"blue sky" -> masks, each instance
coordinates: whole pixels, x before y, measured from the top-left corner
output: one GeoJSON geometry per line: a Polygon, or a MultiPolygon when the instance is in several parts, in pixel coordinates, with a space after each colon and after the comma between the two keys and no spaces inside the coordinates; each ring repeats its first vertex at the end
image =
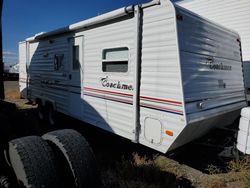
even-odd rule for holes
{"type": "Polygon", "coordinates": [[[3,13],[2,24],[3,22],[3,54],[4,62],[9,63],[18,63],[18,43],[23,40],[36,34],[36,33],[49,31],[92,17],[96,16],[100,14],[108,12],[115,9],[133,4],[149,2],[151,0],[103,0],[99,1],[95,0],[74,0],[70,1],[62,0],[4,0],[3,13]]]}

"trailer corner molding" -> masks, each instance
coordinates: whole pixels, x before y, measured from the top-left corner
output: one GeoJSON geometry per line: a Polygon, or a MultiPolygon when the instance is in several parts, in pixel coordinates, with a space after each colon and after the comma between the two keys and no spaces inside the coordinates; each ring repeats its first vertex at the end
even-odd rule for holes
{"type": "Polygon", "coordinates": [[[109,77],[107,76],[100,79],[100,80],[103,87],[114,88],[118,89],[125,90],[133,91],[133,86],[129,84],[125,84],[120,82],[122,81],[117,81],[113,82],[109,81],[109,77]]]}

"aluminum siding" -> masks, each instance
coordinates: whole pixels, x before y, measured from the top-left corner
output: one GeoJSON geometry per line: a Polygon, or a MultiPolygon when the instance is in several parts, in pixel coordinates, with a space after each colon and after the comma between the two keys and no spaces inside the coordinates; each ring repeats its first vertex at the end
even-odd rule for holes
{"type": "Polygon", "coordinates": [[[135,48],[134,50],[135,42],[135,19],[128,16],[117,21],[102,25],[89,30],[79,32],[79,34],[83,34],[85,38],[84,43],[84,71],[82,87],[83,88],[82,97],[84,100],[84,107],[83,120],[107,130],[132,140],[134,134],[133,131],[133,110],[132,99],[133,91],[118,89],[117,88],[103,87],[101,80],[103,78],[107,78],[108,82],[118,83],[119,82],[124,84],[133,85],[134,77],[135,48]],[[110,73],[102,71],[102,57],[104,49],[116,48],[119,47],[128,47],[129,51],[128,73],[110,73]]]}
{"type": "Polygon", "coordinates": [[[68,80],[65,74],[67,68],[67,63],[69,60],[69,49],[67,37],[63,36],[65,37],[54,38],[37,42],[30,43],[28,53],[29,53],[28,72],[28,88],[29,94],[32,99],[36,100],[36,98],[40,98],[47,99],[56,103],[56,110],[63,113],[68,113],[68,84],[67,82],[68,80]],[[59,71],[54,71],[54,56],[57,54],[64,54],[63,63],[63,69],[59,71]],[[53,40],[53,42],[49,42],[49,40],[53,40]]]}
{"type": "Polygon", "coordinates": [[[167,1],[162,1],[160,6],[154,6],[149,8],[143,9],[142,41],[141,74],[140,101],[140,120],[141,128],[140,143],[161,151],[165,153],[185,126],[185,120],[183,102],[183,97],[181,81],[181,76],[179,62],[179,58],[177,38],[177,34],[175,24],[175,10],[172,4],[167,1]],[[145,120],[148,118],[159,120],[162,126],[161,140],[161,144],[153,143],[145,137],[145,120]],[[171,130],[174,134],[171,136],[165,134],[165,130],[171,130]]]}

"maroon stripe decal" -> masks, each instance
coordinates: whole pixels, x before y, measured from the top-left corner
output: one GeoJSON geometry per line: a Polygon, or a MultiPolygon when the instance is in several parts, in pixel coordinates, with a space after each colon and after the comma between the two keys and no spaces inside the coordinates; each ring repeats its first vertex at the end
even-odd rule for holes
{"type": "Polygon", "coordinates": [[[129,94],[117,92],[110,91],[97,89],[86,87],[83,88],[86,90],[102,93],[111,94],[112,94],[124,96],[128,97],[132,97],[134,95],[130,94],[129,94]]]}
{"type": "Polygon", "coordinates": [[[182,102],[170,100],[164,99],[162,99],[150,97],[141,96],[140,98],[144,100],[161,101],[160,102],[172,103],[178,105],[182,105],[182,102]]]}
{"type": "Polygon", "coordinates": [[[95,94],[87,92],[84,92],[84,95],[88,96],[95,97],[103,99],[105,99],[117,102],[123,102],[121,103],[131,104],[132,106],[132,101],[130,100],[126,100],[114,97],[105,96],[103,95],[95,94]]]}
{"type": "Polygon", "coordinates": [[[182,111],[181,110],[177,110],[169,108],[161,107],[153,105],[146,104],[144,103],[140,103],[141,106],[150,107],[163,110],[170,111],[178,113],[182,113],[182,111]]]}

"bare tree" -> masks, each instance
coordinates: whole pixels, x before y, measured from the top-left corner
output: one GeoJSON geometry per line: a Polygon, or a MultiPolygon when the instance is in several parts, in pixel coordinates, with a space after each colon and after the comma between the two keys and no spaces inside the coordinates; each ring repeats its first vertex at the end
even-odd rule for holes
{"type": "Polygon", "coordinates": [[[3,71],[4,71],[3,57],[2,48],[2,12],[3,4],[3,0],[0,0],[0,99],[4,99],[5,98],[4,89],[3,71]]]}

